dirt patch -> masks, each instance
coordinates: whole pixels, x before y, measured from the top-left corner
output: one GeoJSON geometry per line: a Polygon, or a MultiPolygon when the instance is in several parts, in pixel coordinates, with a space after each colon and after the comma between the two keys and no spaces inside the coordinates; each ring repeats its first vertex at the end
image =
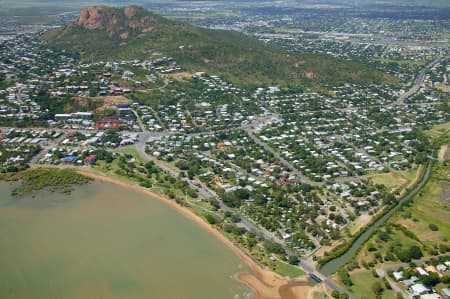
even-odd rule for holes
{"type": "Polygon", "coordinates": [[[282,279],[272,272],[263,270],[257,270],[254,275],[246,273],[240,273],[237,277],[249,287],[253,289],[255,293],[254,299],[306,299],[311,288],[306,277],[286,282],[286,279],[282,279]]]}
{"type": "Polygon", "coordinates": [[[100,100],[95,98],[79,97],[74,97],[75,101],[80,105],[83,106],[87,105],[89,101],[95,101],[100,100]]]}
{"type": "Polygon", "coordinates": [[[316,284],[315,286],[311,288],[311,289],[308,293],[307,299],[311,299],[322,298],[321,295],[325,293],[325,288],[323,284],[316,284]]]}
{"type": "Polygon", "coordinates": [[[306,78],[310,79],[314,79],[315,78],[315,74],[312,72],[304,72],[303,74],[306,78]]]}
{"type": "Polygon", "coordinates": [[[144,33],[152,32],[154,29],[154,27],[148,27],[146,28],[145,28],[141,31],[144,33]]]}
{"type": "Polygon", "coordinates": [[[80,106],[87,106],[89,102],[94,102],[98,103],[98,107],[94,110],[96,111],[101,111],[109,108],[113,106],[121,104],[130,103],[131,101],[125,97],[123,96],[107,96],[103,97],[76,97],[74,98],[80,106]]]}
{"type": "Polygon", "coordinates": [[[302,65],[306,63],[305,62],[304,60],[301,60],[295,63],[295,67],[298,68],[302,65]]]}
{"type": "Polygon", "coordinates": [[[167,75],[167,77],[179,80],[184,79],[188,79],[192,78],[193,74],[194,73],[186,72],[178,72],[176,73],[172,73],[167,75]]]}
{"type": "Polygon", "coordinates": [[[440,162],[444,162],[446,159],[446,155],[448,150],[448,146],[450,145],[447,144],[442,146],[441,147],[439,151],[438,157],[440,162]]]}
{"type": "Polygon", "coordinates": [[[450,207],[450,184],[441,182],[441,187],[442,189],[441,198],[443,202],[446,206],[450,207]]]}
{"type": "Polygon", "coordinates": [[[136,11],[135,7],[129,6],[124,9],[124,14],[128,17],[126,18],[131,18],[135,16],[136,15],[136,11]]]}
{"type": "Polygon", "coordinates": [[[295,282],[290,284],[280,287],[280,292],[281,298],[307,298],[309,293],[311,289],[311,287],[306,283],[302,285],[299,283],[295,282]]]}
{"type": "Polygon", "coordinates": [[[355,220],[353,225],[351,231],[352,234],[357,232],[362,228],[368,225],[372,219],[372,216],[368,214],[363,214],[360,216],[355,220]]]}
{"type": "Polygon", "coordinates": [[[122,104],[130,103],[130,100],[123,96],[108,96],[104,97],[98,97],[93,99],[98,99],[102,100],[103,104],[96,109],[96,111],[101,111],[107,109],[111,108],[110,107],[122,104]]]}
{"type": "MultiPolygon", "coordinates": [[[[331,251],[337,246],[347,241],[343,241],[348,239],[346,239],[339,239],[341,240],[336,240],[332,241],[330,245],[326,246],[321,246],[314,254],[315,256],[319,258],[324,257],[326,252],[330,252],[331,251]]],[[[310,262],[317,266],[317,261],[313,261],[311,258],[310,262]]]]}
{"type": "Polygon", "coordinates": [[[86,111],[91,110],[98,106],[102,105],[103,101],[102,99],[89,97],[73,97],[76,102],[76,104],[70,103],[66,103],[63,108],[64,113],[70,113],[80,111],[86,111]]]}
{"type": "Polygon", "coordinates": [[[422,174],[425,170],[425,166],[424,165],[420,165],[418,169],[413,180],[404,188],[403,188],[398,197],[399,198],[401,198],[403,196],[412,188],[418,183],[422,176],[422,174]]]}

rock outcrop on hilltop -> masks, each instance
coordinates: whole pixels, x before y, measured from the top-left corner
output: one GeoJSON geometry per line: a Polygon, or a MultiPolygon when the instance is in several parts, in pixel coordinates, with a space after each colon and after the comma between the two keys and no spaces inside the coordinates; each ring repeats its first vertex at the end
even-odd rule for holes
{"type": "Polygon", "coordinates": [[[103,6],[91,6],[83,9],[75,23],[77,25],[88,30],[94,30],[104,28],[110,38],[128,39],[132,34],[130,33],[144,33],[151,32],[156,19],[155,17],[147,14],[142,14],[142,8],[134,6],[129,6],[117,11],[113,13],[110,12],[111,8],[103,6]]]}
{"type": "Polygon", "coordinates": [[[83,27],[83,28],[91,30],[96,29],[100,27],[106,23],[106,17],[100,7],[93,6],[95,7],[92,7],[84,8],[81,12],[79,18],[74,22],[78,25],[83,27]]]}

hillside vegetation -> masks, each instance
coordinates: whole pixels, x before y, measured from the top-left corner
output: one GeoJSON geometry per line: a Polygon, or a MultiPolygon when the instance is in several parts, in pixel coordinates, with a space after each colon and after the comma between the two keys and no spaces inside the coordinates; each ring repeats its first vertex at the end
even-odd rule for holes
{"type": "Polygon", "coordinates": [[[256,39],[237,32],[206,29],[183,23],[172,21],[154,14],[142,8],[134,6],[123,8],[114,8],[102,6],[85,8],[77,21],[62,28],[54,29],[43,34],[42,38],[50,47],[79,54],[81,59],[89,61],[93,58],[97,60],[118,58],[122,59],[147,58],[155,52],[174,57],[186,71],[204,71],[222,76],[240,86],[254,86],[264,84],[277,84],[283,86],[303,86],[315,88],[321,88],[326,84],[361,83],[394,83],[395,78],[362,64],[335,58],[326,55],[289,53],[282,48],[262,42],[256,39]]]}

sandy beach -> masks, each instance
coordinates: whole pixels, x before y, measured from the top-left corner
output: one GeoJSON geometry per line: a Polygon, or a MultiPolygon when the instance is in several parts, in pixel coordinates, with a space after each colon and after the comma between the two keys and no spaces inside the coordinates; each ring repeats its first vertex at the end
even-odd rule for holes
{"type": "Polygon", "coordinates": [[[215,237],[227,246],[249,266],[253,273],[238,273],[236,277],[250,288],[254,290],[255,294],[254,299],[303,299],[307,298],[308,293],[311,289],[306,277],[289,280],[281,277],[270,271],[263,269],[250,257],[241,249],[234,244],[219,232],[212,227],[205,221],[194,213],[188,208],[180,206],[176,202],[156,193],[137,185],[123,182],[117,179],[108,177],[91,172],[85,169],[78,169],[77,172],[85,176],[101,181],[110,183],[142,193],[162,202],[167,205],[173,208],[199,225],[203,229],[215,237]]]}

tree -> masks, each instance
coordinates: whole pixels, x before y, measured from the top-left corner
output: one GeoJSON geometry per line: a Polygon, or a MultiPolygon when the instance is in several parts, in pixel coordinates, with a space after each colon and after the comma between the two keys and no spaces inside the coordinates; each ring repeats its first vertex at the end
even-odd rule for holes
{"type": "Polygon", "coordinates": [[[429,229],[433,231],[437,231],[438,229],[437,225],[436,225],[432,223],[429,224],[429,229]]]}
{"type": "Polygon", "coordinates": [[[189,188],[187,192],[188,195],[192,198],[198,198],[198,192],[195,190],[191,188],[189,188]]]}
{"type": "Polygon", "coordinates": [[[395,253],[398,259],[403,262],[409,262],[413,259],[420,259],[423,255],[422,251],[421,251],[420,247],[419,247],[415,245],[413,247],[412,245],[409,249],[401,250],[397,250],[395,253]]]}
{"type": "Polygon", "coordinates": [[[425,286],[429,287],[433,287],[439,283],[440,281],[440,279],[437,273],[431,272],[429,275],[421,277],[421,281],[425,286]]]}
{"type": "Polygon", "coordinates": [[[343,283],[348,286],[352,286],[353,284],[353,283],[348,272],[345,268],[340,268],[337,273],[339,277],[342,282],[343,283]]]}
{"type": "Polygon", "coordinates": [[[367,245],[367,250],[370,252],[377,251],[377,249],[375,245],[371,242],[367,245]]]}
{"type": "Polygon", "coordinates": [[[210,214],[206,214],[208,215],[205,215],[205,217],[209,224],[216,224],[217,222],[216,218],[210,214]]]}
{"type": "Polygon", "coordinates": [[[284,250],[282,246],[278,243],[267,240],[264,243],[264,247],[268,252],[273,253],[277,253],[279,254],[284,253],[284,250]]]}
{"type": "Polygon", "coordinates": [[[299,260],[297,256],[289,256],[288,259],[289,264],[295,265],[298,264],[299,260]]]}
{"type": "Polygon", "coordinates": [[[409,250],[409,254],[412,259],[419,259],[424,256],[423,255],[423,254],[420,248],[421,247],[416,246],[412,246],[409,250]]]}
{"type": "Polygon", "coordinates": [[[380,232],[378,235],[379,239],[383,241],[384,242],[386,242],[390,240],[390,235],[386,232],[380,232]]]}
{"type": "Polygon", "coordinates": [[[244,234],[246,233],[244,232],[248,231],[243,227],[234,226],[234,228],[233,232],[235,235],[239,235],[240,236],[244,234]]]}
{"type": "Polygon", "coordinates": [[[233,226],[235,225],[229,224],[225,224],[224,227],[224,231],[228,233],[232,233],[233,231],[233,226]]]}
{"type": "Polygon", "coordinates": [[[332,297],[338,299],[340,295],[338,291],[334,290],[333,289],[332,296],[332,297]]]}

